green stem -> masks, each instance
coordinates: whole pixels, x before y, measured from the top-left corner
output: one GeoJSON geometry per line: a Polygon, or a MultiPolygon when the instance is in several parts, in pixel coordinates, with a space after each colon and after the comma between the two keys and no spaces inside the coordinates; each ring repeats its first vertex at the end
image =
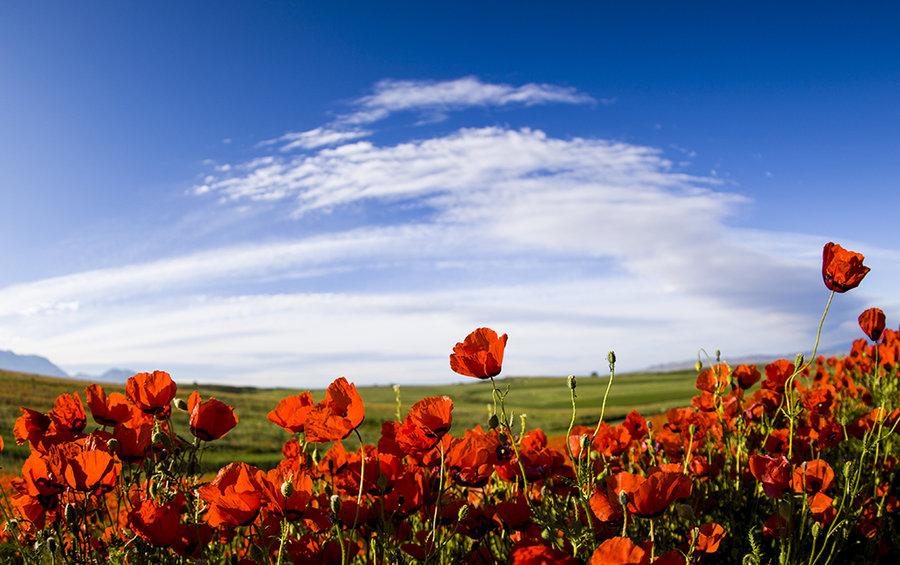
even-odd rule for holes
{"type": "Polygon", "coordinates": [[[352,530],[356,531],[356,526],[358,521],[364,487],[364,482],[365,460],[366,456],[364,443],[357,429],[353,429],[360,443],[361,460],[360,462],[361,466],[360,471],[360,483],[358,493],[356,509],[353,524],[352,530]]]}

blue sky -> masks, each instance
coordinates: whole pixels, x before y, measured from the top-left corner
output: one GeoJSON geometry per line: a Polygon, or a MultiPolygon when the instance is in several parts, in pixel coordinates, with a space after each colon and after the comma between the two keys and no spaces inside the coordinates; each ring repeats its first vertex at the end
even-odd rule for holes
{"type": "Polygon", "coordinates": [[[825,338],[837,344],[855,337],[855,312],[870,304],[900,315],[896,290],[900,244],[890,211],[900,207],[900,40],[896,35],[900,12],[891,5],[788,7],[775,3],[723,8],[720,3],[570,4],[455,3],[447,8],[410,3],[244,3],[95,3],[86,8],[65,3],[7,5],[0,9],[0,237],[5,268],[0,271],[0,348],[46,355],[71,372],[119,366],[168,369],[183,379],[318,385],[341,373],[360,382],[452,380],[445,357],[453,343],[479,324],[510,332],[509,372],[555,374],[602,369],[606,349],[615,347],[625,368],[692,357],[700,346],[729,353],[786,352],[808,347],[824,296],[817,274],[821,244],[831,239],[865,251],[874,270],[861,289],[840,299],[825,338]]]}

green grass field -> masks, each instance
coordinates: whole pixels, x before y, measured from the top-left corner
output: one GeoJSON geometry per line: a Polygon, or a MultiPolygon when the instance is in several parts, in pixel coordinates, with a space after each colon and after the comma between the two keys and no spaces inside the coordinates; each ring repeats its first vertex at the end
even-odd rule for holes
{"type": "MultiPolygon", "coordinates": [[[[239,425],[224,438],[210,445],[204,459],[205,466],[212,470],[228,462],[238,460],[264,467],[273,466],[280,458],[280,449],[288,434],[267,420],[266,415],[282,397],[299,392],[291,389],[262,389],[200,384],[199,389],[204,398],[213,396],[234,406],[239,417],[239,425]]],[[[79,391],[83,402],[86,382],[0,371],[0,434],[5,439],[6,450],[0,457],[0,464],[5,472],[14,472],[27,455],[28,446],[16,446],[12,434],[12,426],[19,413],[18,406],[24,406],[45,412],[51,408],[54,398],[61,393],[79,391]]],[[[607,405],[607,419],[616,420],[634,408],[646,415],[656,414],[671,407],[687,405],[694,392],[694,371],[617,375],[607,405]]],[[[528,429],[540,427],[550,436],[564,433],[570,417],[570,399],[565,377],[510,377],[497,380],[501,389],[511,386],[506,405],[517,415],[526,413],[528,429]]],[[[403,413],[416,401],[426,396],[447,395],[455,401],[453,433],[460,436],[464,429],[479,424],[486,425],[487,406],[491,401],[491,383],[473,380],[463,383],[446,385],[401,387],[401,400],[403,413]]],[[[366,419],[361,429],[364,440],[377,442],[382,421],[395,418],[395,393],[390,385],[359,388],[366,407],[366,419]]],[[[578,378],[578,424],[591,425],[596,423],[607,382],[606,376],[578,378]]],[[[187,435],[186,414],[176,411],[173,416],[180,431],[187,435]]],[[[186,399],[193,387],[182,383],[178,396],[186,399]]],[[[103,384],[107,391],[123,390],[122,386],[103,384]]],[[[313,391],[317,401],[323,397],[323,391],[313,391]]],[[[95,424],[89,417],[89,430],[95,424]]]]}

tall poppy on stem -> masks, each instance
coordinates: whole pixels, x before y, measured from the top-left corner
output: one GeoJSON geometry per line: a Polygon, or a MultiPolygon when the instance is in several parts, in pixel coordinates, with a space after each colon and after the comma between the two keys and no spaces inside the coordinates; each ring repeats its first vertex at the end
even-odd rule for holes
{"type": "Polygon", "coordinates": [[[305,424],[306,437],[309,442],[323,442],[340,440],[346,438],[363,422],[365,414],[363,402],[355,386],[344,377],[340,377],[331,383],[327,389],[325,399],[314,407],[307,416],[305,424]]]}
{"type": "Polygon", "coordinates": [[[450,357],[450,367],[456,373],[481,379],[487,379],[497,375],[501,372],[505,346],[509,337],[505,334],[498,337],[497,333],[489,328],[482,327],[475,330],[468,335],[464,341],[456,344],[450,357]]]}
{"type": "Polygon", "coordinates": [[[267,419],[273,423],[292,433],[300,433],[304,431],[307,417],[309,413],[315,406],[312,395],[308,390],[298,395],[293,395],[282,399],[267,415],[267,419]]]}
{"type": "Polygon", "coordinates": [[[189,424],[190,430],[193,435],[203,441],[212,441],[222,437],[238,424],[238,419],[232,407],[214,398],[202,402],[198,391],[193,391],[188,400],[188,411],[190,415],[189,424]]]}
{"type": "Polygon", "coordinates": [[[169,374],[163,371],[155,371],[151,373],[139,373],[129,378],[126,384],[126,395],[137,407],[145,413],[154,415],[158,418],[163,419],[167,418],[171,411],[171,403],[177,392],[177,386],[169,374]]]}
{"type": "Polygon", "coordinates": [[[884,312],[878,308],[869,308],[860,314],[858,321],[861,329],[873,342],[877,342],[881,337],[886,325],[886,318],[884,312]]]}
{"type": "Polygon", "coordinates": [[[865,258],[863,254],[847,250],[835,243],[829,242],[824,246],[822,272],[824,284],[828,289],[838,293],[843,293],[857,287],[869,271],[871,269],[863,264],[865,258]]]}

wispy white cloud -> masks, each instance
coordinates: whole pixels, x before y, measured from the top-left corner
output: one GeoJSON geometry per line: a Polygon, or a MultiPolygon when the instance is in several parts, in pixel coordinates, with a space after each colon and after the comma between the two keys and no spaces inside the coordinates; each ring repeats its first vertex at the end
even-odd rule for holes
{"type": "MultiPolygon", "coordinates": [[[[774,233],[731,226],[747,199],[714,180],[684,173],[655,148],[594,138],[560,138],[530,128],[480,127],[390,144],[361,139],[369,134],[349,124],[371,123],[395,111],[439,112],[466,107],[591,102],[578,91],[548,85],[502,86],[468,78],[447,82],[386,81],[358,101],[343,123],[287,134],[262,145],[263,155],[238,163],[209,163],[210,172],[191,192],[210,209],[190,221],[192,226],[216,226],[218,217],[267,223],[275,213],[293,218],[290,224],[311,226],[308,232],[51,278],[0,289],[0,344],[24,351],[38,351],[73,370],[113,366],[172,369],[180,378],[304,386],[321,385],[340,373],[361,382],[420,381],[451,378],[446,359],[452,343],[480,324],[511,333],[506,366],[509,374],[561,374],[602,368],[606,349],[615,348],[625,369],[691,357],[699,346],[737,355],[808,348],[824,293],[818,271],[819,252],[828,235],[774,233]]],[[[866,252],[875,271],[859,291],[839,298],[825,343],[853,336],[852,310],[867,302],[900,309],[885,280],[897,280],[897,252],[844,242],[866,252]]]]}
{"type": "Polygon", "coordinates": [[[327,127],[320,127],[305,131],[285,133],[277,138],[266,140],[260,143],[262,147],[280,144],[280,151],[285,152],[300,149],[314,149],[320,147],[337,145],[349,141],[365,137],[371,134],[369,130],[355,129],[338,130],[327,127]]]}
{"type": "Polygon", "coordinates": [[[425,112],[433,116],[439,116],[445,112],[470,107],[480,107],[518,105],[531,106],[543,104],[583,104],[597,102],[594,98],[573,88],[549,84],[528,83],[520,86],[498,83],[485,83],[476,77],[470,76],[444,81],[406,80],[382,80],[376,84],[373,92],[354,101],[355,111],[338,118],[338,123],[351,124],[369,124],[385,118],[392,113],[411,111],[425,112]]]}

